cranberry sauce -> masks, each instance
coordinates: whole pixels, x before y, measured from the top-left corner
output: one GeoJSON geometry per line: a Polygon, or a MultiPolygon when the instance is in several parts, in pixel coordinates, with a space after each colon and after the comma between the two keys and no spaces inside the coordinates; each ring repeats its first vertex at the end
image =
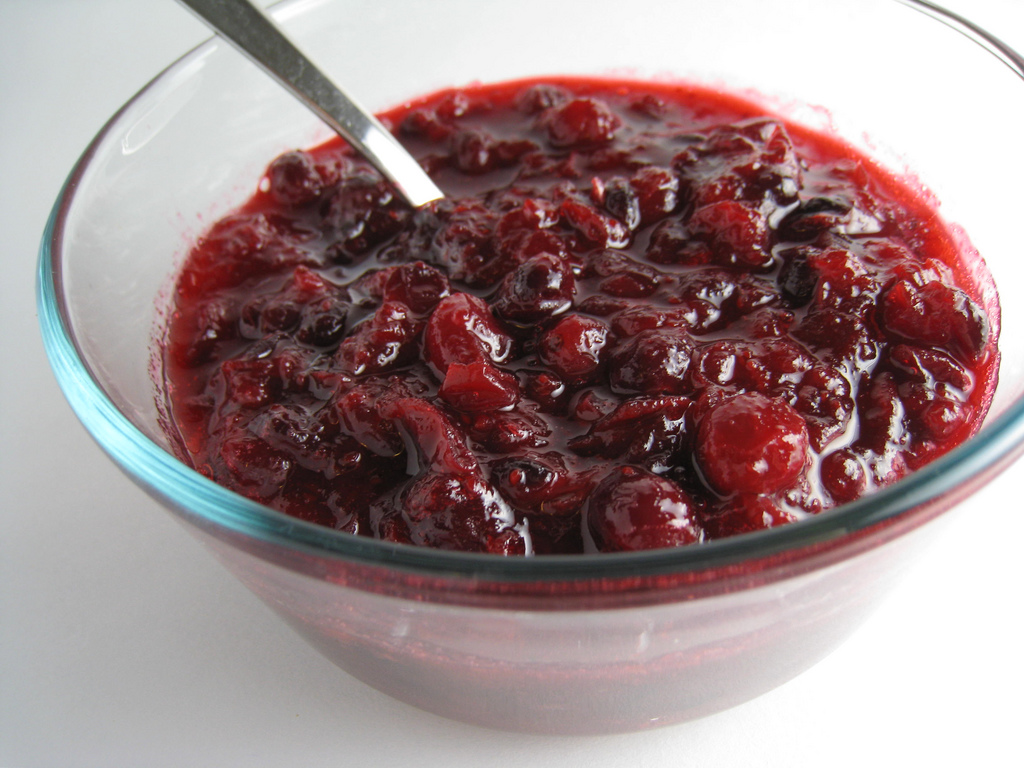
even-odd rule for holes
{"type": "Polygon", "coordinates": [[[738,99],[688,86],[552,79],[445,91],[383,116],[449,197],[417,211],[407,208],[371,168],[339,141],[273,160],[255,195],[241,210],[216,223],[194,247],[178,279],[164,360],[175,421],[195,467],[217,482],[295,517],[365,536],[432,547],[509,554],[630,550],[685,545],[782,524],[834,507],[896,480],[971,436],[986,412],[996,373],[995,336],[956,240],[918,193],[836,140],[787,125],[738,99]]]}

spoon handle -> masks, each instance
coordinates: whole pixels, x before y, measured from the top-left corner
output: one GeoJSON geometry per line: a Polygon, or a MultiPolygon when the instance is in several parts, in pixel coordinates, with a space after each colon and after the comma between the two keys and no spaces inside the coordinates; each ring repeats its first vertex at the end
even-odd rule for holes
{"type": "Polygon", "coordinates": [[[398,141],[369,113],[356,103],[322,73],[281,31],[263,12],[246,0],[178,0],[213,29],[289,90],[331,127],[351,144],[389,180],[412,206],[417,207],[445,196],[426,173],[398,141]]]}

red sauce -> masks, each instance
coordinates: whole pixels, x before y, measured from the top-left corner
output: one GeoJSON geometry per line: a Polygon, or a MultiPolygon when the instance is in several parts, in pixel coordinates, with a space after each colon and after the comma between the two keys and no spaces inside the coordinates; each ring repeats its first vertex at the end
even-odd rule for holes
{"type": "Polygon", "coordinates": [[[509,554],[628,550],[686,545],[786,523],[834,507],[894,481],[975,433],[987,408],[996,375],[995,334],[959,243],[918,192],[835,139],[785,124],[737,98],[688,86],[548,79],[435,93],[383,116],[448,196],[418,211],[407,208],[365,163],[339,141],[274,159],[255,195],[238,212],[216,223],[191,251],[178,281],[164,358],[174,419],[195,467],[215,481],[288,514],[360,535],[441,548],[509,554]]]}

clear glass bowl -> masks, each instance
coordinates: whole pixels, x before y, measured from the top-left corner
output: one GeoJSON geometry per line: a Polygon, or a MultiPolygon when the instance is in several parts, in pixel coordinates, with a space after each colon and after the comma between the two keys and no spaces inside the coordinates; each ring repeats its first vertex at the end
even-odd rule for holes
{"type": "Polygon", "coordinates": [[[558,3],[530,0],[509,4],[458,2],[404,4],[400,13],[377,1],[309,2],[280,5],[274,13],[306,50],[368,106],[379,110],[443,86],[547,74],[608,74],[694,80],[749,91],[794,119],[835,130],[896,170],[911,169],[942,204],[944,216],[967,230],[1002,290],[1002,369],[991,413],[976,438],[892,488],[809,521],[692,548],[617,555],[509,559],[417,549],[357,538],[285,517],[211,483],[178,460],[164,430],[157,345],[175,272],[194,237],[248,196],[269,160],[282,151],[327,139],[325,128],[231,49],[213,39],[172,65],[111,119],[74,168],[55,206],[43,240],[38,288],[44,340],[59,382],[80,420],[125,473],[169,509],[246,584],[314,645],[348,672],[395,697],[443,715],[499,728],[558,733],[604,733],[683,721],[732,706],[784,682],[827,655],[859,624],[933,527],[924,524],[963,502],[1024,450],[1024,302],[1015,300],[1022,278],[1015,185],[1024,175],[1024,154],[980,137],[983,128],[1009,136],[1024,120],[1020,57],[936,10],[930,16],[891,0],[828,3],[751,0],[639,2],[624,13],[622,2],[558,3]],[[1005,187],[992,187],[992,168],[1002,168],[1005,187]]]}

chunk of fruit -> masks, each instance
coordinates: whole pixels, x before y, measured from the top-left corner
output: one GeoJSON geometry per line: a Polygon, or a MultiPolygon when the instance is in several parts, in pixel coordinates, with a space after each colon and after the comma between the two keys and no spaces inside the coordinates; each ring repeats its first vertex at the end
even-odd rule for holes
{"type": "Polygon", "coordinates": [[[368,292],[370,296],[382,302],[397,301],[403,303],[416,315],[425,315],[431,312],[442,299],[450,295],[450,286],[447,276],[437,268],[420,261],[388,267],[365,276],[359,283],[359,287],[368,292]]]}
{"type": "Polygon", "coordinates": [[[442,376],[452,363],[470,364],[476,362],[500,363],[507,360],[512,350],[512,338],[500,329],[488,306],[481,299],[466,293],[456,293],[441,300],[427,322],[424,334],[424,355],[427,363],[442,376]]]}
{"type": "Polygon", "coordinates": [[[416,345],[421,325],[412,319],[409,308],[400,302],[395,301],[382,304],[375,314],[358,325],[341,344],[336,354],[336,360],[343,371],[355,375],[383,372],[413,362],[417,355],[416,345]]]}
{"type": "Polygon", "coordinates": [[[604,102],[591,98],[575,98],[551,109],[545,120],[549,142],[556,147],[582,147],[609,142],[614,138],[616,132],[621,125],[621,119],[612,112],[604,102]]]}
{"type": "Polygon", "coordinates": [[[564,259],[547,254],[540,254],[529,259],[514,270],[503,281],[493,305],[495,313],[504,320],[521,325],[531,325],[543,319],[563,313],[572,306],[575,290],[575,280],[571,267],[564,259]]]}
{"type": "Polygon", "coordinates": [[[862,460],[854,451],[845,448],[832,452],[821,459],[820,472],[823,487],[838,504],[847,503],[860,497],[867,490],[869,482],[868,474],[862,460]]]}
{"type": "Polygon", "coordinates": [[[391,419],[384,416],[381,411],[381,406],[386,402],[385,395],[402,389],[379,379],[370,379],[354,386],[338,396],[334,404],[342,431],[353,438],[376,455],[387,457],[400,455],[404,447],[403,440],[391,419]]]}
{"type": "Polygon", "coordinates": [[[449,420],[441,410],[426,400],[412,397],[404,397],[386,400],[380,407],[381,415],[392,420],[400,429],[405,440],[410,462],[410,474],[415,475],[424,472],[461,475],[478,475],[480,471],[479,462],[467,444],[466,435],[449,420]]]}
{"type": "Polygon", "coordinates": [[[524,535],[525,529],[517,525],[514,513],[504,501],[487,483],[477,476],[428,472],[410,482],[397,494],[378,501],[370,510],[371,524],[379,537],[429,547],[467,552],[485,552],[505,555],[530,553],[531,548],[528,536],[524,535]]]}
{"type": "Polygon", "coordinates": [[[588,500],[585,513],[587,526],[597,549],[603,552],[632,551],[689,545],[703,540],[703,532],[695,517],[695,503],[678,485],[669,480],[639,467],[625,466],[611,471],[596,487],[588,500]]]}
{"type": "Polygon", "coordinates": [[[555,374],[566,380],[579,381],[587,379],[599,370],[602,362],[603,352],[608,342],[608,327],[604,322],[596,318],[575,314],[571,314],[562,319],[555,325],[544,333],[538,344],[538,352],[543,362],[550,367],[555,374]]]}
{"type": "Polygon", "coordinates": [[[698,429],[696,455],[701,470],[714,490],[724,494],[737,493],[767,494],[784,488],[795,482],[808,461],[808,436],[805,422],[793,408],[783,401],[772,399],[758,393],[745,393],[723,401],[704,416],[698,429]]]}
{"type": "Polygon", "coordinates": [[[692,234],[708,242],[719,261],[726,264],[738,264],[759,268],[771,266],[773,259],[770,245],[768,224],[763,214],[751,206],[733,201],[719,201],[697,208],[690,217],[688,224],[692,234]]]}
{"type": "Polygon", "coordinates": [[[767,529],[795,521],[796,517],[791,513],[780,508],[778,504],[769,497],[758,495],[740,494],[724,502],[714,510],[707,513],[702,517],[702,523],[708,538],[715,539],[767,529]]]}
{"type": "Polygon", "coordinates": [[[651,395],[664,394],[688,394],[692,391],[687,380],[687,373],[694,348],[693,338],[684,330],[676,327],[662,327],[641,332],[617,348],[611,357],[609,379],[613,391],[651,395]]]}
{"type": "Polygon", "coordinates": [[[934,281],[918,286],[907,280],[899,280],[883,295],[881,307],[881,321],[886,331],[900,338],[928,346],[947,346],[959,359],[969,362],[977,361],[983,354],[989,338],[989,325],[984,313],[962,290],[934,281]]]}
{"type": "Polygon", "coordinates": [[[278,202],[287,206],[298,206],[307,205],[318,200],[324,191],[324,183],[313,159],[308,153],[301,151],[292,151],[284,154],[275,159],[268,168],[267,177],[271,196],[278,202]]]}
{"type": "Polygon", "coordinates": [[[468,412],[483,412],[512,407],[519,400],[519,389],[515,377],[483,361],[469,364],[452,363],[449,366],[439,392],[440,397],[457,410],[468,412]]]}
{"type": "Polygon", "coordinates": [[[646,465],[671,464],[687,444],[686,418],[692,402],[686,397],[661,397],[639,397],[623,402],[608,415],[600,418],[592,424],[587,434],[569,440],[569,448],[581,456],[600,456],[608,459],[619,458],[628,462],[646,465]]]}

